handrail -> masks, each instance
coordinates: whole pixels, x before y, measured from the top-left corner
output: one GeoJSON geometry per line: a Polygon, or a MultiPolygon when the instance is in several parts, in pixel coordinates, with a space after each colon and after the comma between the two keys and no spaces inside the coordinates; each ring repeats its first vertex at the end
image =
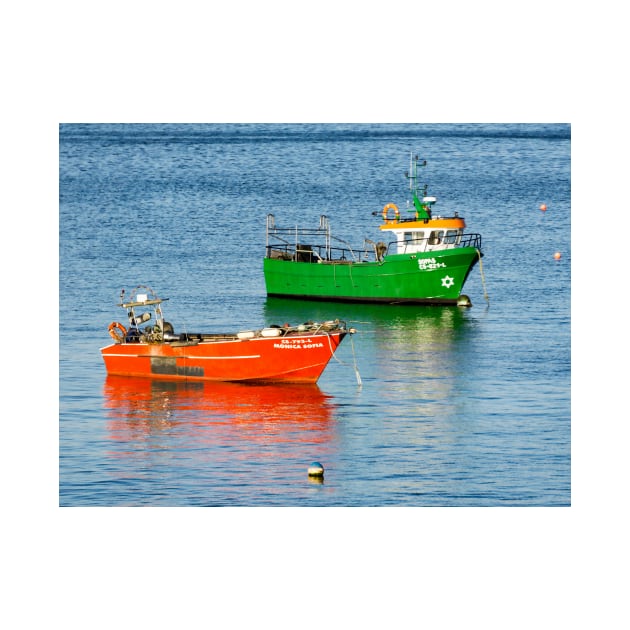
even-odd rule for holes
{"type": "MultiPolygon", "coordinates": [[[[473,247],[477,249],[481,249],[481,235],[477,233],[472,233],[468,234],[463,234],[459,237],[459,241],[453,244],[455,246],[448,249],[458,249],[466,247],[473,247]]],[[[431,236],[418,239],[407,239],[401,242],[404,246],[413,244],[417,251],[423,241],[424,243],[424,247],[422,251],[426,251],[430,244],[431,236]]],[[[397,248],[401,243],[400,241],[390,241],[387,246],[387,253],[389,254],[392,247],[397,248]]],[[[444,251],[443,249],[435,251],[444,251]]]]}
{"type": "MultiPolygon", "coordinates": [[[[289,260],[311,262],[343,262],[352,261],[356,263],[360,262],[362,256],[365,262],[373,256],[375,261],[379,262],[375,247],[373,252],[364,246],[362,252],[355,252],[350,243],[331,234],[330,226],[327,215],[321,215],[319,227],[278,227],[275,223],[275,218],[273,214],[268,214],[266,226],[266,258],[272,258],[274,252],[278,252],[282,257],[289,260]],[[344,247],[332,246],[332,241],[342,244],[344,247]],[[320,240],[324,242],[313,243],[312,240],[320,240]]],[[[448,238],[458,238],[450,249],[456,249],[464,247],[473,247],[481,250],[481,235],[477,233],[470,233],[448,238]]],[[[415,251],[429,251],[431,236],[420,239],[410,239],[402,242],[405,249],[407,244],[413,243],[415,251]],[[423,240],[424,247],[420,248],[423,240]]],[[[392,250],[396,251],[401,245],[401,241],[392,241],[387,244],[387,255],[392,250]]]]}
{"type": "MultiPolygon", "coordinates": [[[[266,246],[266,258],[272,258],[272,252],[282,252],[288,259],[295,260],[299,258],[306,262],[320,260],[324,262],[346,261],[351,260],[355,262],[359,262],[357,255],[351,247],[334,247],[323,244],[303,243],[295,243],[276,237],[277,241],[266,246]]],[[[452,249],[459,249],[465,247],[472,247],[481,250],[481,235],[474,233],[462,235],[459,242],[452,249]]],[[[422,239],[410,239],[402,242],[406,244],[414,244],[415,251],[419,251],[419,245],[424,241],[424,246],[420,251],[429,251],[429,236],[422,239]]],[[[387,255],[394,249],[394,254],[401,243],[398,241],[390,241],[387,245],[387,255]]],[[[376,261],[376,252],[366,248],[362,252],[365,257],[369,251],[369,257],[376,261]]]]}

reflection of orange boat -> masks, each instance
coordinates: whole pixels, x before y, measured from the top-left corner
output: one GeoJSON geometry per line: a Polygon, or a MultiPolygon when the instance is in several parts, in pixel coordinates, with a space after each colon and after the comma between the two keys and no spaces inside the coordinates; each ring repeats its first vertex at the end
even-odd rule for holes
{"type": "Polygon", "coordinates": [[[354,331],[338,320],[320,323],[310,322],[293,327],[286,325],[228,334],[175,333],[171,324],[163,319],[161,308],[162,301],[149,287],[139,286],[132,291],[133,298],[125,302],[123,289],[119,306],[126,310],[130,326],[129,331],[119,322],[113,322],[108,329],[115,343],[101,349],[107,372],[112,375],[138,376],[189,381],[246,381],[312,383],[317,381],[344,337],[354,331]],[[154,323],[140,329],[141,324],[148,322],[154,317],[154,323]],[[138,309],[147,310],[139,314],[138,309]]]}
{"type": "Polygon", "coordinates": [[[247,438],[259,441],[289,442],[294,441],[316,443],[330,441],[329,433],[333,409],[331,398],[323,393],[316,384],[263,384],[220,382],[178,382],[134,377],[106,376],[104,388],[104,399],[110,420],[109,427],[113,438],[124,441],[185,426],[185,432],[193,434],[196,441],[223,442],[232,438],[241,440],[247,438]]]}

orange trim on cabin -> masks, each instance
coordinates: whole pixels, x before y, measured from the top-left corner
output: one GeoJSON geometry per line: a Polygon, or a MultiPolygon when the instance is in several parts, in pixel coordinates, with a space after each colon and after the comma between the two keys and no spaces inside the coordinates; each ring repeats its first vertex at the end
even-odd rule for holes
{"type": "Polygon", "coordinates": [[[403,222],[389,221],[379,227],[380,230],[397,230],[443,228],[465,228],[465,221],[461,218],[448,218],[442,219],[437,218],[426,221],[422,220],[407,222],[403,222]]]}

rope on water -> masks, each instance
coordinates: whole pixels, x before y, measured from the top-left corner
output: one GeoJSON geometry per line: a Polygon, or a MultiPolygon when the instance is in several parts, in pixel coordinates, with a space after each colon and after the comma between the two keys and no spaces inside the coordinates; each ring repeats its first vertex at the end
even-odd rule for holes
{"type": "Polygon", "coordinates": [[[479,261],[480,271],[483,289],[484,291],[484,297],[488,303],[489,306],[489,302],[490,303],[488,294],[486,289],[485,278],[483,271],[482,258],[481,252],[478,248],[477,250],[479,261]]]}
{"type": "MultiPolygon", "coordinates": [[[[354,346],[353,342],[353,338],[351,333],[349,333],[352,350],[354,365],[353,366],[357,380],[358,387],[362,387],[362,382],[357,365],[354,346]]],[[[330,335],[327,333],[330,348],[332,353],[332,357],[339,363],[344,366],[348,367],[349,366],[338,358],[335,351],[332,346],[330,335]]]]}
{"type": "Polygon", "coordinates": [[[354,345],[353,340],[353,335],[351,335],[350,339],[352,350],[354,366],[358,386],[360,387],[362,386],[362,382],[357,365],[357,361],[356,358],[354,345]]]}

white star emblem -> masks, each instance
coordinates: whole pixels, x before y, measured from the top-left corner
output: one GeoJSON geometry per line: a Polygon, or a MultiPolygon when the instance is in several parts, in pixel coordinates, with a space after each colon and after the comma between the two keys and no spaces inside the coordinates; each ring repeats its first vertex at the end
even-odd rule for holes
{"type": "Polygon", "coordinates": [[[446,288],[448,288],[452,287],[454,283],[454,279],[451,277],[447,275],[441,279],[442,286],[446,288]]]}

